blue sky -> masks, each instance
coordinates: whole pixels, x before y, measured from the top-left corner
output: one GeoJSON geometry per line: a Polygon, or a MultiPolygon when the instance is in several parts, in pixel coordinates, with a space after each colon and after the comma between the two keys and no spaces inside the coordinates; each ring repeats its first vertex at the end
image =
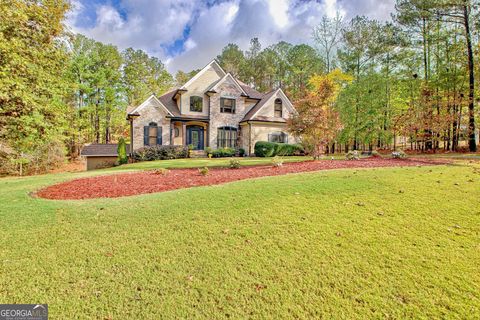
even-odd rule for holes
{"type": "Polygon", "coordinates": [[[121,49],[129,47],[145,50],[150,54],[159,57],[166,65],[170,72],[181,70],[187,71],[202,67],[220,53],[222,48],[229,43],[238,43],[243,50],[247,49],[251,38],[258,37],[264,47],[282,40],[294,43],[311,43],[311,29],[324,16],[333,16],[338,11],[348,19],[356,15],[362,15],[381,20],[388,20],[394,5],[394,0],[221,0],[104,0],[97,1],[89,0],[71,0],[72,8],[67,20],[67,25],[75,32],[81,33],[100,41],[116,45],[121,49]]]}

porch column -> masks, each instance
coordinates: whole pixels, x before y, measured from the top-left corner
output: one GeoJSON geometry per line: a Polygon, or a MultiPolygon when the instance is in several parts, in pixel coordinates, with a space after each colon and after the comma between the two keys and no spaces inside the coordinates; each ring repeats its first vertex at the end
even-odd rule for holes
{"type": "Polygon", "coordinates": [[[170,145],[172,146],[174,143],[174,134],[173,129],[174,131],[174,125],[173,121],[170,121],[170,145]]]}
{"type": "Polygon", "coordinates": [[[210,124],[208,123],[206,123],[206,146],[209,147],[210,147],[210,124]]]}
{"type": "Polygon", "coordinates": [[[186,123],[184,122],[182,122],[182,133],[183,145],[187,145],[186,132],[186,123]]]}

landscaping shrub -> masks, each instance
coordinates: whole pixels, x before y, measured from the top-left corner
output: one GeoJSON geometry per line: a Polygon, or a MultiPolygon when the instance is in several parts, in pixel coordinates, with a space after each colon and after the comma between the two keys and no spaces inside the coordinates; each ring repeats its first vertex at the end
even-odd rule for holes
{"type": "Polygon", "coordinates": [[[237,159],[231,159],[230,162],[230,168],[233,169],[239,169],[241,166],[240,161],[237,159]]]}
{"type": "Polygon", "coordinates": [[[128,163],[128,158],[126,149],[126,145],[125,141],[123,137],[122,136],[119,140],[117,150],[118,157],[117,160],[119,165],[126,164],[128,163]]]}
{"type": "Polygon", "coordinates": [[[277,168],[282,166],[283,165],[283,161],[280,157],[276,156],[272,158],[272,165],[277,168]]]}
{"type": "Polygon", "coordinates": [[[213,150],[212,153],[213,158],[232,157],[235,155],[235,149],[229,148],[218,148],[220,149],[213,150]]]}
{"type": "Polygon", "coordinates": [[[407,157],[406,153],[403,150],[400,150],[392,152],[392,158],[397,159],[403,159],[407,157]]]}
{"type": "Polygon", "coordinates": [[[245,149],[241,148],[239,148],[238,153],[239,153],[239,157],[244,157],[246,153],[245,149]]]}
{"type": "Polygon", "coordinates": [[[203,176],[207,176],[209,174],[209,170],[208,167],[202,167],[204,168],[199,168],[198,170],[201,175],[203,176]]]}
{"type": "Polygon", "coordinates": [[[278,155],[281,156],[286,156],[301,155],[305,154],[304,149],[301,145],[297,144],[274,143],[272,142],[258,141],[255,145],[255,155],[258,157],[270,157],[278,155]]]}
{"type": "Polygon", "coordinates": [[[270,157],[274,156],[276,147],[276,143],[267,142],[263,141],[259,141],[255,144],[254,151],[255,155],[258,157],[270,157]]]}
{"type": "Polygon", "coordinates": [[[206,147],[205,150],[205,152],[210,159],[212,156],[213,149],[210,147],[206,147]]]}
{"type": "Polygon", "coordinates": [[[302,155],[304,154],[304,150],[302,145],[298,144],[294,144],[276,143],[275,155],[282,156],[287,156],[302,155]]]}
{"type": "Polygon", "coordinates": [[[188,158],[188,147],[184,146],[168,146],[158,145],[156,146],[150,146],[144,147],[134,152],[133,157],[136,161],[143,161],[164,160],[173,159],[188,158]]]}
{"type": "Polygon", "coordinates": [[[346,155],[346,160],[359,160],[360,158],[360,153],[356,150],[352,151],[349,151],[346,155]]]}
{"type": "Polygon", "coordinates": [[[153,172],[153,174],[158,175],[167,175],[169,171],[168,169],[164,168],[160,168],[152,170],[153,172]]]}

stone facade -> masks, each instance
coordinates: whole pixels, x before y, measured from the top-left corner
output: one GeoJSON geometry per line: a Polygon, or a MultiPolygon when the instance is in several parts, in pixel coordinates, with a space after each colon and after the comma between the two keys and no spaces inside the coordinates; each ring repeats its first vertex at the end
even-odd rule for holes
{"type": "MultiPolygon", "coordinates": [[[[246,87],[224,71],[216,62],[214,60],[176,92],[170,105],[166,106],[158,99],[153,96],[148,99],[141,105],[133,110],[130,114],[134,114],[139,117],[134,119],[133,134],[133,149],[137,150],[144,146],[144,126],[148,126],[150,122],[155,122],[162,130],[162,144],[169,145],[172,141],[174,145],[187,144],[187,128],[194,125],[204,127],[204,147],[208,146],[214,149],[218,147],[217,140],[218,128],[227,126],[237,128],[238,132],[238,147],[246,150],[248,154],[252,154],[254,146],[257,141],[268,140],[269,134],[276,132],[286,132],[286,121],[294,111],[293,106],[281,90],[277,90],[268,94],[262,94],[251,88],[246,87]],[[235,113],[230,113],[221,112],[221,98],[235,99],[235,113]],[[190,112],[190,98],[193,96],[203,97],[202,112],[190,112]],[[274,109],[274,103],[277,98],[282,99],[282,118],[275,118],[274,109]]],[[[288,142],[295,142],[290,136],[288,142]]]]}
{"type": "Polygon", "coordinates": [[[150,98],[146,103],[144,107],[137,112],[141,115],[133,121],[133,149],[137,150],[140,148],[144,147],[144,126],[148,126],[152,122],[157,123],[158,127],[162,127],[162,145],[170,145],[170,125],[171,121],[168,117],[167,119],[168,111],[155,100],[157,99],[150,98]]]}
{"type": "Polygon", "coordinates": [[[239,124],[249,109],[246,106],[246,98],[242,96],[242,91],[235,85],[231,79],[227,78],[224,82],[220,84],[216,90],[217,92],[210,97],[210,140],[209,145],[214,148],[217,148],[217,140],[218,128],[228,126],[239,129],[239,124]],[[221,113],[221,98],[230,98],[235,99],[235,113],[221,113]]]}

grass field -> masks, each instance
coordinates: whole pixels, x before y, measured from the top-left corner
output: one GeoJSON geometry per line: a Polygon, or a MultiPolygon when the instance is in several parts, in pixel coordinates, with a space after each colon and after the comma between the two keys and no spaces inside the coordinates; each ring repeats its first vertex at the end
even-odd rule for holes
{"type": "Polygon", "coordinates": [[[268,318],[387,319],[424,318],[470,319],[480,315],[480,167],[477,163],[453,166],[337,170],[248,180],[217,186],[186,189],[163,193],[121,198],[80,201],[55,201],[32,198],[29,193],[43,186],[71,178],[102,173],[117,172],[120,168],[93,173],[62,174],[0,180],[0,303],[48,303],[51,319],[92,318],[102,319],[221,318],[268,318]]]}

